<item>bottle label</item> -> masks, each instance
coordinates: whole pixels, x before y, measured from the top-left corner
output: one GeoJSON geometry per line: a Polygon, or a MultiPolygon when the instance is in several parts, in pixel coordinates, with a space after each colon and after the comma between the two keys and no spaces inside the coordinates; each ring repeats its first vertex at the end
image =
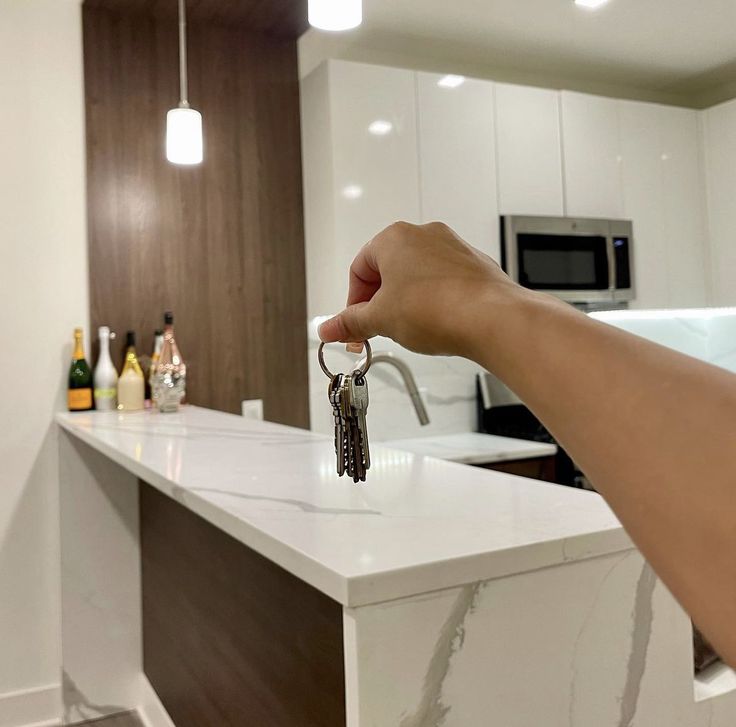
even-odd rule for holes
{"type": "Polygon", "coordinates": [[[84,389],[68,389],[68,407],[70,411],[79,410],[87,410],[92,408],[92,391],[89,387],[84,389]]]}
{"type": "Polygon", "coordinates": [[[95,408],[99,411],[114,411],[117,407],[117,388],[108,388],[98,387],[94,389],[94,394],[95,408]]]}

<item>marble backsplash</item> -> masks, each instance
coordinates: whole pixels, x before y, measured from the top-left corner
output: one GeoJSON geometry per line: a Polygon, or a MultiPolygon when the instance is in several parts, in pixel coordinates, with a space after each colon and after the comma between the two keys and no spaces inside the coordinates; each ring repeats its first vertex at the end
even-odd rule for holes
{"type": "MultiPolygon", "coordinates": [[[[398,371],[390,365],[379,363],[372,368],[368,378],[370,389],[369,427],[371,441],[383,441],[404,438],[462,432],[477,431],[475,388],[476,373],[482,370],[478,365],[457,357],[434,357],[417,354],[402,347],[389,338],[377,337],[370,342],[374,353],[391,351],[411,368],[431,421],[427,426],[421,426],[398,371]]],[[[314,318],[308,324],[310,404],[311,429],[320,433],[333,434],[332,411],[327,398],[328,379],[319,367],[317,355],[319,344],[316,327],[324,318],[314,318]]],[[[335,344],[326,347],[325,360],[332,371],[349,371],[359,358],[346,352],[343,345],[335,344]]]]}
{"type": "MultiPolygon", "coordinates": [[[[477,431],[475,387],[476,374],[483,371],[478,365],[457,357],[433,357],[417,354],[402,347],[390,339],[378,337],[372,341],[373,352],[390,351],[405,361],[412,370],[430,418],[430,425],[420,426],[400,376],[393,367],[380,362],[372,369],[369,378],[370,388],[369,430],[372,442],[462,432],[477,431]]],[[[616,311],[593,313],[592,317],[700,359],[736,372],[736,309],[704,309],[616,311]]],[[[315,318],[308,322],[310,404],[311,428],[320,433],[331,434],[333,430],[332,412],[327,399],[328,380],[318,365],[317,352],[319,344],[316,327],[324,318],[315,318]]],[[[335,344],[326,348],[326,362],[332,370],[349,371],[358,358],[346,352],[343,346],[335,344]]]]}
{"type": "Polygon", "coordinates": [[[630,332],[736,373],[736,308],[711,308],[706,309],[655,310],[651,311],[617,311],[593,313],[592,317],[630,332]]]}

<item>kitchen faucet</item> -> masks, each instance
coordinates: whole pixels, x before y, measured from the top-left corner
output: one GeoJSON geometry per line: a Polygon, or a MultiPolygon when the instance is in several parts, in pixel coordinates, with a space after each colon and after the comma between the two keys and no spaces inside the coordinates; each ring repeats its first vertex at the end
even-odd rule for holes
{"type": "MultiPolygon", "coordinates": [[[[382,352],[374,352],[372,355],[372,367],[379,363],[386,363],[395,367],[399,372],[403,380],[406,389],[410,397],[418,419],[422,426],[429,424],[430,420],[413,374],[406,363],[392,352],[388,351],[382,352]]],[[[356,365],[353,370],[357,370],[363,368],[367,362],[365,356],[356,365]]]]}

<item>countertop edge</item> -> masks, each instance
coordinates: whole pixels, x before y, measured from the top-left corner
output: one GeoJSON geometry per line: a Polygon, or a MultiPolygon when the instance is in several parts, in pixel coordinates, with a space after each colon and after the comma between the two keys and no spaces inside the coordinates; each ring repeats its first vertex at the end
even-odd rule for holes
{"type": "MultiPolygon", "coordinates": [[[[347,608],[355,608],[445,590],[466,584],[526,573],[606,555],[635,547],[620,524],[594,533],[587,533],[511,547],[490,553],[484,552],[470,553],[441,561],[416,564],[410,567],[353,576],[337,572],[316,561],[307,554],[275,538],[201,497],[197,493],[175,484],[165,477],[76,426],[60,411],[55,417],[56,424],[65,432],[106,457],[235,539],[347,608]]],[[[589,495],[599,497],[595,492],[589,495]]]]}
{"type": "Polygon", "coordinates": [[[348,605],[347,580],[342,576],[314,561],[310,556],[275,539],[202,498],[196,493],[174,484],[154,471],[125,456],[74,426],[58,414],[55,421],[67,434],[74,437],[166,495],[238,541],[341,604],[348,605]],[[311,564],[312,571],[310,580],[304,577],[304,563],[311,564]],[[295,555],[299,558],[300,567],[297,571],[290,567],[295,555]]]}

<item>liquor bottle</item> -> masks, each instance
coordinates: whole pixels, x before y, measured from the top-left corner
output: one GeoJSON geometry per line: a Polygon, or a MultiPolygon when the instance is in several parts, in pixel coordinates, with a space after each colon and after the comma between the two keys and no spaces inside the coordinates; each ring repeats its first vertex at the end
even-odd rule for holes
{"type": "Polygon", "coordinates": [[[157,364],[160,359],[160,356],[163,344],[164,334],[162,330],[157,329],[154,334],[154,349],[151,358],[147,381],[147,395],[155,406],[154,387],[154,382],[157,364]]]}
{"type": "Polygon", "coordinates": [[[92,373],[84,355],[83,338],[82,328],[77,327],[74,332],[75,345],[68,380],[68,410],[73,411],[84,411],[93,409],[92,373]]]}
{"type": "Polygon", "coordinates": [[[135,347],[135,333],[128,330],[126,340],[126,349],[125,362],[118,383],[118,409],[128,411],[140,410],[144,408],[144,397],[145,383],[143,373],[137,358],[135,347]]]}
{"type": "Polygon", "coordinates": [[[164,340],[159,360],[155,372],[154,379],[153,394],[156,405],[161,412],[176,412],[185,394],[186,382],[186,366],[182,359],[174,337],[173,326],[173,316],[172,312],[166,312],[164,318],[164,340]]]}
{"type": "Polygon", "coordinates": [[[118,374],[110,356],[109,343],[112,336],[109,327],[103,325],[97,330],[100,344],[100,351],[98,361],[94,371],[94,396],[95,408],[99,411],[108,411],[116,409],[117,403],[117,390],[118,374]]]}

